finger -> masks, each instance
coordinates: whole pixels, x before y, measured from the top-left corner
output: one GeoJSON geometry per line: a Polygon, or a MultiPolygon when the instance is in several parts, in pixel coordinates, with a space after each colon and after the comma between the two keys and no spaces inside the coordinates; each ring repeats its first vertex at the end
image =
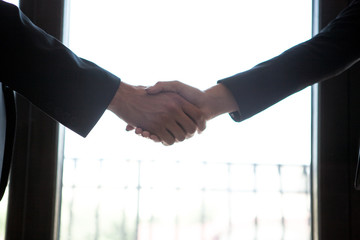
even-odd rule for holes
{"type": "Polygon", "coordinates": [[[152,134],[148,131],[142,131],[141,135],[145,138],[148,138],[154,141],[155,142],[160,142],[160,138],[157,136],[153,134],[152,134]]]}
{"type": "Polygon", "coordinates": [[[141,135],[145,138],[150,138],[150,134],[151,135],[148,131],[143,131],[141,135]]]}
{"type": "Polygon", "coordinates": [[[178,92],[179,88],[181,88],[181,86],[178,81],[169,81],[167,82],[158,82],[153,86],[146,88],[146,92],[149,94],[154,95],[163,92],[178,92]]]}
{"type": "Polygon", "coordinates": [[[146,90],[148,94],[157,94],[163,92],[172,92],[176,93],[191,103],[198,107],[202,107],[204,99],[204,92],[198,89],[178,81],[171,81],[167,82],[159,82],[157,83],[153,86],[146,89],[146,90]]]}
{"type": "Polygon", "coordinates": [[[131,131],[135,129],[136,128],[130,125],[127,125],[126,127],[126,131],[131,131]]]}
{"type": "Polygon", "coordinates": [[[162,129],[164,130],[160,133],[156,135],[160,138],[160,140],[165,146],[169,146],[174,144],[176,140],[174,135],[166,129],[162,129]]]}
{"type": "Polygon", "coordinates": [[[182,142],[183,141],[186,139],[186,133],[180,124],[177,123],[179,122],[173,122],[172,124],[167,127],[167,129],[171,135],[173,135],[176,141],[182,142]]]}
{"type": "Polygon", "coordinates": [[[197,129],[197,125],[195,123],[188,115],[183,112],[182,112],[181,116],[180,116],[176,118],[177,122],[177,123],[181,128],[185,134],[185,138],[190,138],[195,133],[197,129]]]}
{"type": "Polygon", "coordinates": [[[169,81],[167,82],[159,82],[154,85],[149,87],[145,89],[148,94],[157,94],[163,92],[173,92],[178,94],[188,100],[193,99],[202,94],[203,94],[203,91],[186,84],[179,81],[169,81]]]}
{"type": "Polygon", "coordinates": [[[135,134],[136,133],[140,135],[145,138],[147,138],[155,142],[160,142],[160,138],[158,136],[154,135],[147,131],[144,131],[140,128],[136,128],[135,134]]]}
{"type": "Polygon", "coordinates": [[[150,135],[150,139],[154,141],[155,142],[160,142],[160,139],[155,135],[150,135]]]}
{"type": "Polygon", "coordinates": [[[140,134],[144,133],[143,132],[142,128],[140,128],[136,127],[135,129],[135,133],[140,135],[140,134]]]}
{"type": "MultiPolygon", "coordinates": [[[[197,129],[199,133],[206,129],[206,122],[205,117],[203,113],[200,109],[196,107],[192,104],[188,102],[184,102],[182,106],[182,109],[189,119],[191,119],[192,123],[195,124],[197,129]]],[[[184,127],[190,127],[190,130],[184,129],[189,133],[192,127],[191,125],[184,125],[184,127]]],[[[197,130],[195,128],[194,132],[190,132],[193,133],[197,130]]],[[[186,124],[191,124],[189,123],[183,123],[186,124]]]]}

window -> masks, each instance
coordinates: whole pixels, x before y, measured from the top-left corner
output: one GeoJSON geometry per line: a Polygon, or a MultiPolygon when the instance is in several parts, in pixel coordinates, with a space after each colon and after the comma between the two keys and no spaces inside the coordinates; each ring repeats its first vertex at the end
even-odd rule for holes
{"type": "Polygon", "coordinates": [[[5,235],[6,218],[7,202],[8,191],[6,190],[5,194],[4,194],[3,198],[0,203],[0,240],[3,240],[5,235]]]}
{"type": "MultiPolygon", "coordinates": [[[[87,138],[83,139],[66,130],[60,239],[163,239],[269,239],[270,234],[276,239],[310,239],[310,214],[309,173],[311,137],[310,90],[306,89],[242,123],[235,123],[225,115],[211,121],[204,133],[183,143],[165,147],[140,138],[124,131],[126,125],[110,113],[106,113],[87,138]]],[[[276,55],[311,36],[311,1],[220,1],[188,0],[176,1],[156,0],[152,1],[78,0],[69,2],[69,46],[80,56],[93,61],[132,84],[149,85],[156,82],[176,79],[203,89],[215,84],[217,80],[247,69],[260,62],[276,55]]]]}

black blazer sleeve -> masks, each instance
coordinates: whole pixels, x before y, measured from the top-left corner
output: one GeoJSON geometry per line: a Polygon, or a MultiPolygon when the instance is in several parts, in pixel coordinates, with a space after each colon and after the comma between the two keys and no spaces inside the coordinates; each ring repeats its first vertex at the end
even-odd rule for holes
{"type": "Polygon", "coordinates": [[[5,85],[25,97],[50,116],[64,125],[81,135],[86,136],[101,116],[111,101],[120,83],[120,79],[91,62],[78,57],[57,40],[33,24],[16,6],[0,1],[0,80],[5,85]]]}
{"type": "Polygon", "coordinates": [[[238,104],[240,112],[235,112],[231,114],[234,120],[241,121],[248,118],[272,105],[288,96],[313,84],[337,75],[349,68],[360,59],[360,4],[359,0],[355,0],[345,9],[328,25],[318,34],[309,40],[293,47],[276,57],[260,64],[249,70],[219,81],[229,89],[236,100],[238,104]]]}

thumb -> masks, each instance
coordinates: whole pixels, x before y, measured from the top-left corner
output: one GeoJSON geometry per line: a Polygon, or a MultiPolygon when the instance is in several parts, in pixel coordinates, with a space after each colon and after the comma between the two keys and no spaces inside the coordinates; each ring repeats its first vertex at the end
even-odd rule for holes
{"type": "Polygon", "coordinates": [[[178,92],[179,88],[178,90],[177,81],[171,81],[167,82],[158,82],[153,86],[149,86],[151,87],[146,88],[146,92],[151,95],[154,95],[163,92],[178,92]]]}
{"type": "Polygon", "coordinates": [[[150,94],[157,94],[163,92],[173,92],[178,94],[191,103],[196,105],[198,107],[202,105],[201,101],[203,101],[204,92],[198,89],[178,81],[171,81],[167,82],[159,82],[157,83],[153,86],[146,89],[147,93],[150,94]]]}

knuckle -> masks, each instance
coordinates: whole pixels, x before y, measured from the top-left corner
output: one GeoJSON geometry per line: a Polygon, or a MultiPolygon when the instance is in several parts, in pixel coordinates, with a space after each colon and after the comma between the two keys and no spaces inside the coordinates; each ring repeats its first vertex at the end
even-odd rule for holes
{"type": "Polygon", "coordinates": [[[167,111],[173,114],[174,114],[179,111],[179,104],[178,104],[175,102],[168,102],[166,107],[167,111]]]}
{"type": "Polygon", "coordinates": [[[158,135],[156,134],[161,132],[161,128],[159,124],[155,124],[151,127],[151,131],[148,131],[152,134],[158,135]]]}
{"type": "Polygon", "coordinates": [[[157,85],[161,85],[164,84],[164,81],[159,81],[155,84],[157,85]]]}
{"type": "Polygon", "coordinates": [[[162,81],[159,81],[153,86],[159,88],[160,87],[164,84],[163,83],[162,81]]]}
{"type": "MultiPolygon", "coordinates": [[[[168,114],[162,114],[159,118],[159,123],[160,124],[163,126],[167,125],[170,121],[170,116],[169,118],[168,114]]],[[[160,128],[160,126],[158,125],[157,127],[160,128]]]]}
{"type": "Polygon", "coordinates": [[[202,112],[201,111],[197,111],[193,114],[195,115],[194,118],[198,121],[200,122],[204,120],[204,117],[202,112]]]}
{"type": "Polygon", "coordinates": [[[176,94],[175,93],[172,97],[175,105],[179,107],[179,106],[183,106],[185,102],[185,101],[180,95],[176,94]]]}

